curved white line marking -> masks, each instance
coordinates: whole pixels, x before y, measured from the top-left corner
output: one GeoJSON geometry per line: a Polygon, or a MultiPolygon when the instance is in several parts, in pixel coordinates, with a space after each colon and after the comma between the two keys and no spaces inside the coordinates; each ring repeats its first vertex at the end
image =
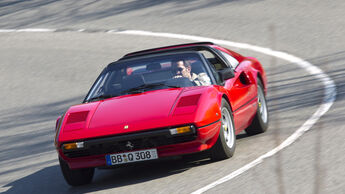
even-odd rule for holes
{"type": "Polygon", "coordinates": [[[53,29],[39,28],[29,28],[25,29],[0,29],[0,32],[55,32],[56,30],[57,29],[53,29]]]}
{"type": "MultiPolygon", "coordinates": [[[[253,167],[263,162],[264,159],[270,157],[290,145],[313,126],[330,108],[334,102],[336,97],[336,88],[333,80],[319,68],[304,60],[295,56],[283,52],[271,50],[270,48],[266,48],[243,43],[234,42],[209,38],[197,36],[179,34],[167,33],[163,33],[144,31],[127,30],[125,31],[109,30],[105,33],[126,34],[159,37],[173,38],[180,39],[200,41],[208,41],[220,44],[254,51],[283,59],[289,62],[294,63],[304,69],[313,76],[319,79],[324,85],[324,95],[323,102],[314,114],[298,129],[290,136],[278,146],[270,151],[259,157],[253,161],[222,178],[198,190],[193,192],[192,194],[197,194],[202,193],[216,186],[232,179],[253,167]]],[[[56,32],[58,29],[0,29],[0,32],[56,32]]],[[[77,32],[85,32],[84,28],[79,30],[74,30],[77,32]]]]}
{"type": "Polygon", "coordinates": [[[253,167],[263,162],[264,159],[272,156],[278,152],[291,144],[312,127],[330,108],[335,100],[336,94],[336,88],[333,80],[319,68],[304,60],[300,58],[294,56],[287,53],[272,50],[269,48],[265,48],[248,44],[240,43],[197,36],[185,35],[181,34],[163,33],[159,33],[144,31],[125,31],[121,32],[115,32],[121,34],[127,34],[149,36],[182,39],[200,41],[210,41],[219,44],[250,50],[262,53],[268,55],[280,58],[292,63],[296,64],[307,71],[308,73],[317,78],[324,84],[324,95],[323,102],[314,114],[298,129],[290,136],[278,146],[270,151],[259,157],[253,161],[231,173],[230,174],[207,185],[192,193],[193,194],[197,194],[202,193],[218,185],[230,180],[239,175],[243,173],[253,167]]]}

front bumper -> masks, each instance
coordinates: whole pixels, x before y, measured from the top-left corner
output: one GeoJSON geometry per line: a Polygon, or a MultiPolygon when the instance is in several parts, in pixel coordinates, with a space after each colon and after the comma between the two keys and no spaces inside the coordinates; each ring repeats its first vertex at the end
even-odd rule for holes
{"type": "Polygon", "coordinates": [[[154,148],[157,149],[159,158],[170,156],[180,155],[198,152],[208,149],[214,145],[218,137],[220,126],[220,121],[198,128],[192,128],[192,131],[184,134],[175,135],[171,135],[168,129],[160,129],[156,130],[124,135],[84,140],[84,148],[71,151],[64,150],[60,148],[58,150],[60,157],[68,163],[71,169],[106,166],[105,156],[109,154],[119,153],[138,150],[154,148]],[[132,146],[127,146],[129,141],[132,146]]]}

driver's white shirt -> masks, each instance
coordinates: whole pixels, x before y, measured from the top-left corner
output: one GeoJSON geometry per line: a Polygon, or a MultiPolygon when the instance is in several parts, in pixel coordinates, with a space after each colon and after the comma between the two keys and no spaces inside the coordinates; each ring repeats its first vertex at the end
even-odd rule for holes
{"type": "Polygon", "coordinates": [[[192,73],[191,78],[191,82],[192,80],[195,84],[196,82],[196,85],[200,86],[211,85],[211,83],[210,79],[207,75],[207,74],[203,72],[203,73],[198,74],[192,73]]]}

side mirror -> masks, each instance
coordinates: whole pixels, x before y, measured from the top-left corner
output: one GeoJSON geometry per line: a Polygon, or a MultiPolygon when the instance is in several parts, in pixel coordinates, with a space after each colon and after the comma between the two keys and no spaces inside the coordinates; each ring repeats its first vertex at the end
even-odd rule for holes
{"type": "Polygon", "coordinates": [[[219,71],[218,70],[218,74],[220,78],[221,82],[223,82],[228,79],[235,77],[234,71],[230,68],[227,68],[223,69],[219,71]]]}

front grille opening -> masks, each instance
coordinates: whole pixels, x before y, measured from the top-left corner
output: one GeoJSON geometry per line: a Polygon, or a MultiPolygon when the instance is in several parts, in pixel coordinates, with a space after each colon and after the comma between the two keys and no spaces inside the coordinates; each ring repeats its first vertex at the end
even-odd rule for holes
{"type": "Polygon", "coordinates": [[[159,134],[161,135],[146,137],[138,138],[134,138],[128,135],[121,136],[121,140],[107,141],[102,142],[102,138],[97,140],[101,143],[93,144],[87,142],[89,141],[85,141],[86,148],[78,150],[62,150],[67,157],[72,158],[82,157],[95,155],[115,153],[118,152],[125,152],[135,150],[144,149],[148,149],[157,147],[167,145],[182,143],[191,141],[195,140],[197,136],[195,132],[194,133],[181,136],[170,136],[159,134]],[[127,146],[129,141],[133,147],[127,146]],[[128,136],[128,138],[125,137],[128,136]]]}

